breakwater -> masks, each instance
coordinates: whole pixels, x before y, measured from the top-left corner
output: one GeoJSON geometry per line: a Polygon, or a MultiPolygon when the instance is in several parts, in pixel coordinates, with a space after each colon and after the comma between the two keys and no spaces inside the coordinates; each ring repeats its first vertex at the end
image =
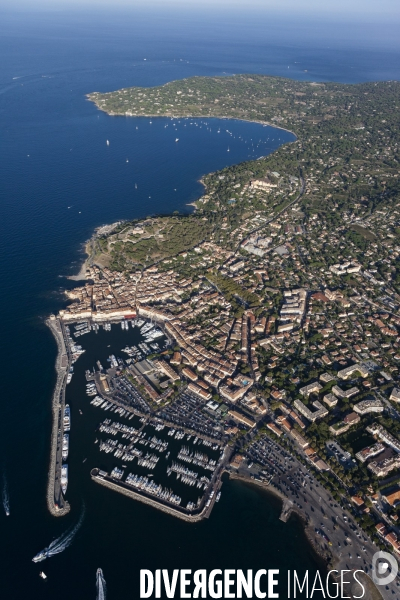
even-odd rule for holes
{"type": "Polygon", "coordinates": [[[50,513],[54,516],[60,517],[66,515],[70,510],[70,506],[68,502],[64,500],[61,490],[61,471],[62,461],[61,450],[63,414],[65,405],[65,389],[68,370],[70,363],[64,339],[61,322],[57,319],[51,317],[46,320],[46,324],[50,329],[57,343],[57,355],[55,364],[55,368],[57,377],[52,399],[52,424],[48,478],[47,493],[47,506],[50,513]]]}
{"type": "Polygon", "coordinates": [[[221,479],[222,475],[226,470],[227,464],[232,456],[233,448],[225,448],[219,464],[216,469],[211,479],[207,494],[202,501],[203,505],[196,514],[190,514],[188,510],[184,508],[175,508],[160,499],[150,497],[144,492],[140,493],[133,490],[130,486],[123,482],[115,480],[97,468],[92,469],[91,476],[93,480],[102,485],[129,497],[187,522],[194,523],[209,517],[216,501],[216,495],[221,487],[221,479]]]}
{"type": "Polygon", "coordinates": [[[211,512],[213,503],[203,508],[201,512],[195,515],[186,514],[181,510],[173,508],[173,507],[151,498],[143,494],[138,493],[130,489],[125,484],[112,481],[108,476],[99,476],[99,469],[93,469],[91,472],[92,479],[97,483],[122,494],[130,498],[148,505],[170,515],[190,523],[195,523],[209,517],[211,512]]]}

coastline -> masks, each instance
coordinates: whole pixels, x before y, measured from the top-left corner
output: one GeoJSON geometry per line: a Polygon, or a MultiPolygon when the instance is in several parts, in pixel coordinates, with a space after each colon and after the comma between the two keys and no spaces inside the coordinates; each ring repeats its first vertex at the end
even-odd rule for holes
{"type": "Polygon", "coordinates": [[[55,339],[57,344],[57,355],[55,363],[55,368],[57,377],[52,399],[52,425],[50,449],[50,457],[48,474],[47,495],[46,493],[48,511],[55,517],[62,517],[69,513],[70,509],[69,503],[62,498],[58,489],[58,494],[56,488],[56,480],[60,486],[61,465],[57,458],[59,452],[60,432],[59,426],[65,401],[65,390],[67,373],[69,364],[61,328],[60,322],[55,319],[49,318],[45,321],[55,339]],[[58,503],[56,501],[56,495],[58,495],[58,503]]]}
{"type": "MultiPolygon", "coordinates": [[[[255,123],[288,132],[295,136],[295,140],[286,143],[281,145],[291,144],[295,143],[299,139],[297,134],[289,129],[281,127],[266,121],[225,116],[213,116],[209,117],[188,115],[190,116],[154,115],[151,114],[142,115],[131,114],[127,115],[115,113],[111,113],[99,107],[95,101],[89,98],[90,94],[86,94],[87,98],[101,111],[109,116],[116,117],[151,118],[191,118],[196,119],[203,118],[207,118],[227,120],[235,120],[250,123],[255,123]]],[[[92,255],[89,249],[90,245],[94,238],[97,231],[102,228],[96,227],[93,231],[92,237],[83,244],[83,251],[86,255],[76,275],[69,275],[65,277],[72,281],[87,281],[86,271],[91,265],[90,259],[92,255]]],[[[184,206],[193,207],[193,215],[199,207],[198,203],[203,196],[199,196],[197,199],[186,203],[184,206]]],[[[197,181],[204,189],[205,193],[207,190],[204,180],[204,176],[202,176],[197,181]]],[[[252,160],[258,160],[265,157],[261,156],[252,160]]],[[[112,227],[114,224],[110,224],[102,227],[112,227]]],[[[172,212],[170,214],[164,216],[172,216],[172,212]]],[[[212,173],[212,172],[206,174],[208,175],[212,173]]],[[[287,208],[286,206],[283,210],[287,208]]]]}
{"type": "MultiPolygon", "coordinates": [[[[172,508],[160,505],[152,500],[123,487],[117,484],[91,474],[91,478],[101,485],[120,492],[124,495],[138,500],[165,512],[173,515],[188,522],[196,522],[208,517],[214,503],[212,503],[209,511],[204,509],[199,515],[189,517],[172,508]]],[[[207,118],[227,120],[235,120],[250,123],[255,123],[291,133],[296,139],[289,143],[294,143],[298,138],[296,133],[283,127],[265,121],[226,116],[213,116],[207,117],[203,115],[160,115],[148,114],[142,115],[131,114],[127,115],[109,112],[99,107],[95,101],[90,98],[88,93],[87,98],[100,110],[110,116],[122,116],[150,118],[188,118],[196,119],[207,118]]],[[[56,398],[59,381],[58,354],[56,363],[57,381],[53,397],[53,427],[51,456],[52,460],[49,476],[49,489],[53,483],[53,498],[54,496],[54,479],[50,478],[50,473],[54,471],[54,463],[56,450],[54,450],[54,423],[57,423],[56,409],[59,404],[56,398]]],[[[75,281],[86,281],[86,269],[89,267],[92,254],[90,250],[91,243],[94,238],[93,236],[83,244],[86,256],[77,274],[66,278],[75,281]]],[[[266,491],[272,493],[284,503],[288,499],[276,489],[270,486],[264,486],[261,482],[253,481],[232,472],[225,470],[231,479],[237,479],[249,484],[254,484],[266,491]]],[[[70,511],[69,504],[66,512],[62,511],[49,504],[49,491],[48,494],[48,502],[50,513],[60,516],[70,511]]],[[[291,512],[296,513],[302,520],[306,532],[307,518],[292,506],[286,520],[290,517],[291,512]]],[[[192,206],[196,211],[200,197],[196,200],[188,203],[185,206],[192,206]]],[[[59,338],[47,320],[46,324],[50,326],[59,346],[59,338]]],[[[206,191],[203,175],[198,181],[206,191]]],[[[311,537],[307,536],[314,549],[311,537]]],[[[98,228],[94,232],[95,235],[98,228]]]]}
{"type": "Polygon", "coordinates": [[[78,273],[75,275],[66,276],[66,278],[70,280],[79,282],[80,281],[86,281],[87,279],[86,274],[86,270],[88,265],[87,260],[88,262],[88,257],[86,257],[83,262],[79,269],[78,273]]]}
{"type": "Polygon", "coordinates": [[[288,513],[285,513],[285,503],[289,499],[272,485],[266,485],[261,481],[250,479],[237,473],[226,471],[228,474],[230,479],[239,481],[247,485],[254,486],[273,496],[282,502],[282,511],[280,519],[287,523],[293,513],[302,523],[303,530],[308,542],[319,559],[323,561],[326,567],[330,564],[335,564],[339,562],[339,557],[335,555],[332,550],[330,556],[323,552],[321,548],[317,544],[314,532],[310,526],[310,523],[305,514],[296,507],[291,507],[288,513]]]}
{"type": "Polygon", "coordinates": [[[81,265],[77,274],[73,275],[66,276],[67,279],[74,281],[86,281],[87,279],[86,275],[86,271],[89,266],[89,261],[90,257],[89,248],[90,240],[89,240],[83,244],[82,243],[83,248],[82,249],[83,253],[86,255],[81,265]]]}
{"type": "Polygon", "coordinates": [[[212,119],[231,120],[235,120],[250,123],[257,123],[261,125],[270,127],[291,133],[296,137],[296,142],[298,139],[298,134],[287,128],[268,121],[263,121],[256,119],[248,119],[239,117],[227,116],[205,115],[196,115],[190,114],[186,115],[178,114],[170,114],[166,113],[162,115],[149,113],[144,114],[122,113],[114,113],[100,107],[94,99],[90,98],[90,94],[86,94],[87,99],[95,105],[97,109],[111,117],[140,118],[150,118],[159,119],[163,118],[176,119],[212,119]]]}
{"type": "MultiPolygon", "coordinates": [[[[208,517],[212,508],[211,504],[210,510],[204,509],[197,515],[189,516],[172,507],[161,505],[157,502],[132,490],[125,488],[118,484],[97,476],[91,473],[91,478],[97,483],[150,506],[187,522],[196,523],[208,517]]],[[[266,121],[225,116],[185,115],[180,115],[131,114],[127,115],[109,112],[99,107],[96,102],[89,98],[100,110],[110,116],[129,116],[137,118],[160,118],[215,119],[243,121],[249,123],[255,123],[288,132],[295,136],[295,140],[286,144],[292,144],[298,140],[298,135],[289,129],[266,121]]],[[[332,553],[331,557],[321,549],[317,543],[314,531],[309,525],[309,521],[304,513],[292,506],[286,515],[288,520],[293,511],[301,520],[304,533],[314,552],[326,564],[339,562],[339,558],[332,553]]],[[[227,471],[231,479],[237,479],[247,484],[254,485],[275,496],[283,503],[283,509],[288,498],[272,486],[267,486],[255,480],[250,480],[238,474],[227,471]]],[[[68,278],[79,282],[86,279],[85,273],[90,260],[90,239],[85,245],[85,251],[87,255],[77,275],[68,278]]],[[[199,199],[186,204],[186,206],[193,206],[196,211],[199,199]]],[[[203,179],[198,180],[205,188],[203,179]]],[[[61,516],[58,512],[57,516],[61,516]]]]}

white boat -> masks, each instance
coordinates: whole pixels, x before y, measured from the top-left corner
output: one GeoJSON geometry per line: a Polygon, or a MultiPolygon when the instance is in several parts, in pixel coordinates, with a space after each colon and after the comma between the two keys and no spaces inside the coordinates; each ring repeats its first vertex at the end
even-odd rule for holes
{"type": "Polygon", "coordinates": [[[106,141],[108,147],[110,144],[109,140],[106,141]]]}
{"type": "Polygon", "coordinates": [[[39,562],[46,560],[48,557],[48,552],[47,547],[46,549],[40,552],[36,555],[35,554],[34,558],[31,560],[36,563],[39,562]]]}
{"type": "Polygon", "coordinates": [[[101,568],[98,568],[96,574],[97,599],[101,600],[106,598],[106,584],[103,573],[101,568]]]}
{"type": "Polygon", "coordinates": [[[10,504],[9,499],[8,486],[6,478],[4,473],[3,478],[3,489],[2,494],[3,506],[6,516],[10,516],[10,504]]]}
{"type": "Polygon", "coordinates": [[[40,577],[45,580],[46,578],[47,580],[47,576],[46,575],[42,570],[39,574],[40,577]]]}
{"type": "Polygon", "coordinates": [[[62,466],[61,473],[61,486],[63,494],[65,495],[67,489],[68,483],[68,466],[69,465],[65,464],[62,466]]]}
{"type": "Polygon", "coordinates": [[[63,424],[64,428],[64,432],[69,432],[70,430],[71,421],[70,412],[70,408],[68,404],[65,407],[64,411],[63,424]]]}
{"type": "Polygon", "coordinates": [[[69,434],[67,433],[66,432],[63,436],[62,455],[63,460],[66,461],[68,457],[69,449],[69,434]]]}
{"type": "Polygon", "coordinates": [[[177,138],[176,137],[175,142],[179,142],[179,138],[177,138]]]}

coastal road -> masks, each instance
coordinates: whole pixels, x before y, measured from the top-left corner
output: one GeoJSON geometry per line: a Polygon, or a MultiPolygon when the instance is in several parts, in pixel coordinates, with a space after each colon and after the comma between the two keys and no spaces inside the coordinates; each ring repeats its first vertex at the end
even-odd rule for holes
{"type": "MultiPolygon", "coordinates": [[[[272,483],[267,489],[277,492],[293,502],[294,510],[303,517],[307,524],[307,533],[316,549],[324,555],[331,551],[334,568],[338,570],[361,569],[371,576],[373,556],[379,549],[356,523],[348,509],[333,499],[330,494],[312,475],[310,471],[295,458],[270,439],[268,443],[249,446],[247,458],[239,469],[239,474],[253,483],[262,483],[250,477],[264,477],[267,471],[271,474],[275,471],[272,483]],[[330,544],[315,531],[321,531],[328,537],[330,544]],[[247,467],[253,462],[251,469],[247,467]]],[[[398,576],[394,582],[379,589],[384,599],[400,599],[400,580],[398,576]]]]}

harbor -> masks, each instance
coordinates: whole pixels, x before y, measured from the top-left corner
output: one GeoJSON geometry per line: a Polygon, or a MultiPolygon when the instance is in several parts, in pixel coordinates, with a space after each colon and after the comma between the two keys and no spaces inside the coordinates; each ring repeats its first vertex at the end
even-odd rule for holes
{"type": "Polygon", "coordinates": [[[211,426],[211,421],[198,410],[203,405],[182,381],[177,399],[183,408],[175,413],[164,409],[169,404],[167,394],[163,406],[158,406],[148,391],[150,386],[159,390],[165,377],[152,367],[153,362],[146,357],[169,346],[170,342],[161,329],[148,320],[133,318],[125,321],[93,323],[89,321],[65,324],[59,319],[48,319],[48,325],[56,338],[59,350],[56,364],[57,380],[53,400],[53,419],[51,457],[48,488],[48,508],[53,515],[62,516],[69,512],[69,487],[78,476],[77,470],[89,473],[94,482],[188,522],[196,522],[209,517],[214,505],[221,497],[221,477],[231,457],[232,452],[224,435],[211,426]],[[80,462],[86,466],[79,467],[74,459],[74,428],[78,425],[84,432],[86,442],[85,457],[80,462]],[[111,341],[116,337],[119,350],[115,350],[113,344],[107,344],[109,333],[111,341]],[[121,340],[128,339],[128,344],[122,345],[121,340]],[[190,406],[190,414],[184,407],[190,406]]]}

